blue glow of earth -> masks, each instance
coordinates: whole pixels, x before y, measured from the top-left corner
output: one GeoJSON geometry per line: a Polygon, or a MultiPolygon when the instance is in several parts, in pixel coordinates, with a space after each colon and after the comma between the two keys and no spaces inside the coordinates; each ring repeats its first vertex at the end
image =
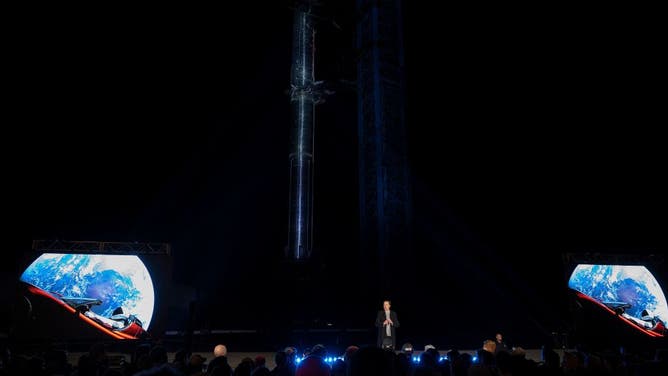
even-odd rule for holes
{"type": "Polygon", "coordinates": [[[42,289],[65,297],[92,298],[101,300],[103,304],[90,308],[93,312],[106,317],[111,316],[114,309],[121,306],[125,315],[134,314],[143,324],[144,331],[148,329],[152,318],[154,306],[154,293],[153,284],[149,273],[142,261],[135,255],[60,254],[51,254],[45,253],[35,260],[23,273],[20,280],[32,284],[42,289]]]}
{"type": "Polygon", "coordinates": [[[635,317],[641,317],[642,310],[647,310],[651,316],[658,316],[664,323],[668,317],[668,305],[664,294],[659,284],[653,275],[644,266],[636,265],[602,265],[580,264],[575,268],[568,282],[569,287],[602,302],[623,302],[628,303],[632,306],[624,312],[635,317]]]}

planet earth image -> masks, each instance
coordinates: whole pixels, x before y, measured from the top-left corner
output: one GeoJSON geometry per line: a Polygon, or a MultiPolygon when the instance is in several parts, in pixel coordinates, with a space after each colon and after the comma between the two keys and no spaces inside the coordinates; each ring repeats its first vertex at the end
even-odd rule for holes
{"type": "Polygon", "coordinates": [[[580,264],[575,268],[570,277],[568,284],[570,288],[580,292],[604,304],[611,302],[620,303],[626,303],[631,306],[625,307],[625,313],[631,316],[639,318],[649,315],[657,318],[665,323],[668,318],[668,305],[662,289],[654,276],[644,265],[606,265],[580,264]]]}
{"type": "Polygon", "coordinates": [[[141,322],[144,330],[149,329],[154,309],[154,291],[152,279],[144,263],[135,255],[66,254],[45,253],[32,262],[21,275],[20,280],[38,287],[46,291],[68,298],[82,298],[99,299],[102,303],[91,307],[92,312],[101,316],[109,317],[120,307],[125,315],[135,315],[141,322]]]}

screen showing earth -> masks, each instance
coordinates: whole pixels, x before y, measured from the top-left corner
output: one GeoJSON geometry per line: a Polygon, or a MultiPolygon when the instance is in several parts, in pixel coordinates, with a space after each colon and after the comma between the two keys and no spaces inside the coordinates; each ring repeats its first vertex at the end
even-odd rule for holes
{"type": "Polygon", "coordinates": [[[668,305],[662,289],[655,277],[644,265],[614,265],[578,264],[569,278],[568,286],[611,308],[618,307],[623,307],[624,315],[636,321],[645,320],[649,317],[655,320],[660,320],[665,323],[668,318],[668,305]]]}
{"type": "Polygon", "coordinates": [[[34,286],[73,305],[86,304],[89,311],[88,315],[101,321],[120,315],[136,318],[145,331],[149,328],[154,310],[155,296],[153,283],[149,272],[143,262],[135,255],[87,254],[71,254],[45,253],[40,256],[27,267],[20,277],[21,281],[34,286]]]}

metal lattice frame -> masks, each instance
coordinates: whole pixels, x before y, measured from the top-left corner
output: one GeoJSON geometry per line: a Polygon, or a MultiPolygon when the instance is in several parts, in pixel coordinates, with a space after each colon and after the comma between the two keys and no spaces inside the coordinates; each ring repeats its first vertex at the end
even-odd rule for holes
{"type": "Polygon", "coordinates": [[[128,242],[113,242],[91,241],[75,241],[53,240],[33,240],[32,251],[68,253],[88,253],[111,254],[145,255],[149,254],[154,255],[171,255],[171,245],[167,243],[150,243],[128,242]]]}
{"type": "Polygon", "coordinates": [[[658,251],[648,251],[647,253],[641,254],[627,254],[605,253],[595,252],[567,253],[563,254],[563,260],[566,265],[585,264],[603,264],[626,265],[658,265],[664,263],[664,256],[656,253],[658,251]]]}

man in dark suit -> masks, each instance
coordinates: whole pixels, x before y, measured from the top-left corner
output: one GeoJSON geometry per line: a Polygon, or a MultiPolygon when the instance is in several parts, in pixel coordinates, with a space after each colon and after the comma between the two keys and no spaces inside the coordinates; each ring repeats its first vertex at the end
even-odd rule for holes
{"type": "Polygon", "coordinates": [[[378,336],[377,341],[378,347],[389,350],[394,350],[396,346],[396,330],[400,325],[396,312],[390,309],[392,303],[388,300],[383,301],[383,310],[378,311],[375,325],[378,329],[378,336]]]}
{"type": "Polygon", "coordinates": [[[509,353],[511,352],[511,348],[504,342],[503,337],[501,333],[497,332],[495,336],[495,341],[496,345],[495,352],[494,350],[495,355],[502,351],[505,351],[509,353]]]}

